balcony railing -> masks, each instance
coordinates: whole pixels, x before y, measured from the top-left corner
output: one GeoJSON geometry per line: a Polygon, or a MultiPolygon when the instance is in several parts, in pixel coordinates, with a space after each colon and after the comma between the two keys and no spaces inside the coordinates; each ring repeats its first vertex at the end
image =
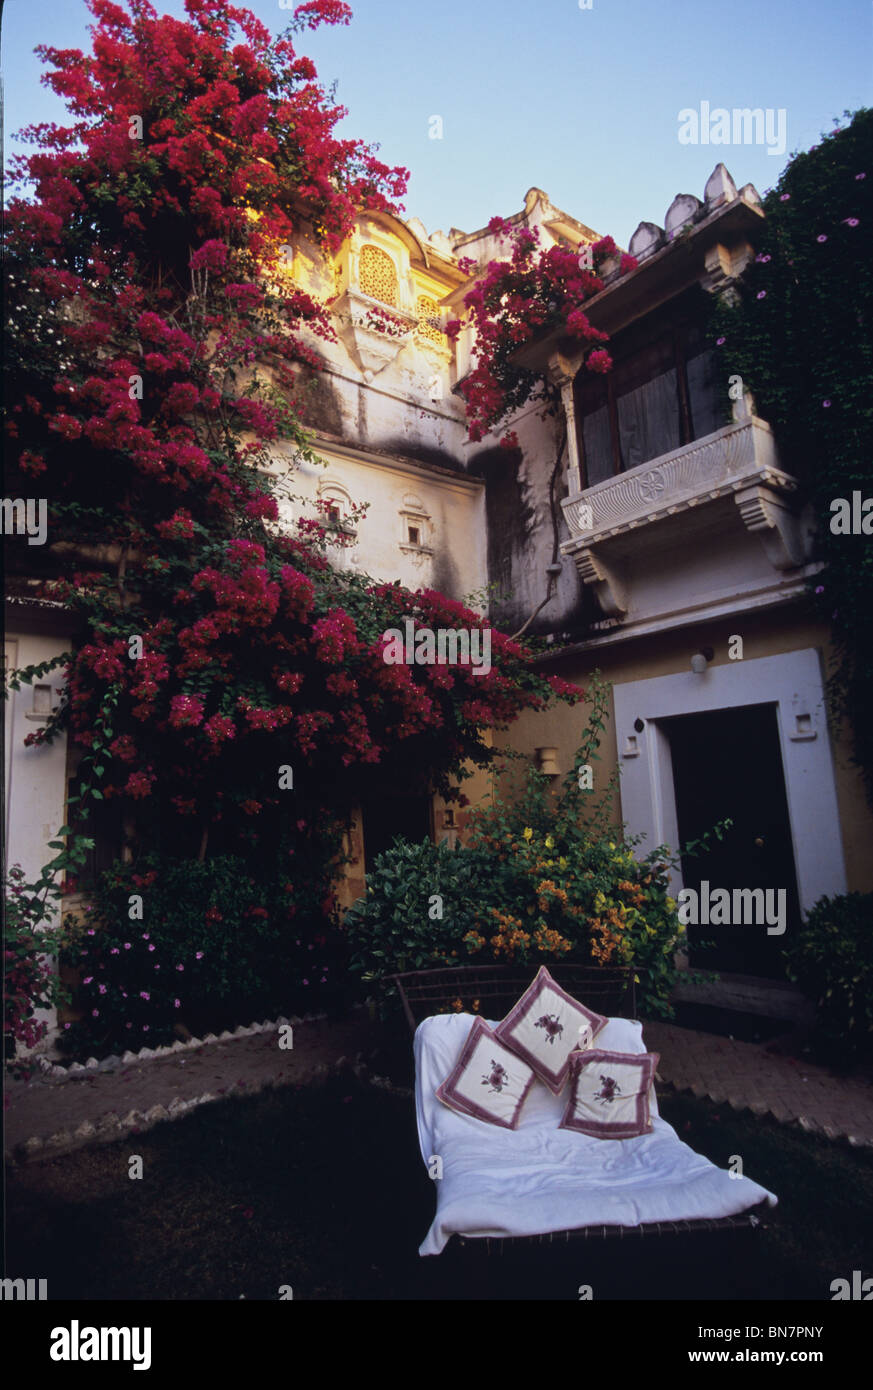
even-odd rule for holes
{"type": "Polygon", "coordinates": [[[797,489],[796,480],[779,468],[775,443],[769,425],[758,417],[751,416],[566,498],[562,505],[572,539],[568,546],[579,540],[591,544],[731,493],[738,494],[747,487],[762,485],[786,496],[797,489]]]}
{"type": "MultiPolygon", "coordinates": [[[[768,423],[752,414],[626,472],[571,495],[561,502],[571,538],[561,545],[562,553],[573,558],[583,583],[593,585],[606,615],[621,618],[628,608],[619,574],[613,568],[613,540],[724,498],[733,499],[745,529],[758,536],[773,567],[782,572],[806,564],[810,554],[810,527],[797,516],[797,480],[780,468],[775,442],[768,423]]],[[[673,544],[672,532],[665,528],[664,544],[673,544]]]]}

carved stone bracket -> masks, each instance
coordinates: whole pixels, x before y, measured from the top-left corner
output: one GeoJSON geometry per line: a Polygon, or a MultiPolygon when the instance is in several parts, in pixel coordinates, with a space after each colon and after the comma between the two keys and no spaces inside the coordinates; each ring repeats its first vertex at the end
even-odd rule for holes
{"type": "Polygon", "coordinates": [[[417,326],[417,317],[402,309],[385,305],[349,288],[334,305],[334,315],[338,334],[368,381],[396,358],[403,347],[410,341],[417,326]],[[386,323],[385,315],[390,317],[391,324],[386,323]]]}
{"type": "Polygon", "coordinates": [[[756,485],[735,493],[734,499],[747,530],[759,536],[769,560],[775,569],[782,571],[803,565],[808,557],[799,519],[783,498],[766,486],[756,485]]]}
{"type": "Polygon", "coordinates": [[[573,557],[580,577],[583,583],[592,587],[601,609],[607,617],[623,618],[627,611],[627,600],[623,587],[612,570],[604,563],[602,557],[590,549],[582,548],[574,552],[573,557]]]}

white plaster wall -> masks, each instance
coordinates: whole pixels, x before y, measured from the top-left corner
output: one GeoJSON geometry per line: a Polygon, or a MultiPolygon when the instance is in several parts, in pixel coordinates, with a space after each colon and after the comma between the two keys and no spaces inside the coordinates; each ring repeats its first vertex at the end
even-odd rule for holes
{"type": "Polygon", "coordinates": [[[325,464],[323,468],[302,462],[293,472],[288,485],[295,498],[281,501],[279,526],[292,533],[298,516],[317,516],[313,503],[322,494],[341,501],[341,488],[356,503],[369,502],[369,510],[358,525],[355,545],[346,552],[332,551],[332,558],[381,582],[397,580],[411,589],[435,587],[458,600],[487,584],[487,570],[483,486],[474,480],[439,476],[421,468],[404,467],[392,459],[381,461],[324,447],[318,451],[325,464]],[[407,524],[419,525],[423,545],[417,553],[408,546],[407,524]]]}
{"type": "MultiPolygon", "coordinates": [[[[29,879],[36,878],[43,864],[55,855],[45,847],[64,822],[66,759],[66,734],[59,735],[52,744],[44,747],[23,747],[24,737],[40,728],[40,722],[26,718],[33,705],[33,686],[23,684],[19,691],[10,693],[5,712],[8,730],[9,762],[7,767],[5,817],[7,865],[21,863],[29,879]]],[[[19,668],[43,662],[63,652],[68,643],[57,636],[28,634],[15,624],[17,620],[7,618],[6,642],[16,642],[15,662],[19,668]]],[[[39,679],[38,684],[52,684],[52,704],[59,703],[63,681],[60,671],[56,670],[39,679]]]]}
{"type": "MultiPolygon", "coordinates": [[[[42,868],[56,853],[47,846],[65,821],[67,735],[61,734],[46,747],[25,747],[23,741],[27,734],[39,728],[42,721],[26,718],[33,705],[33,686],[24,683],[19,691],[10,692],[5,711],[6,755],[5,800],[6,868],[20,863],[29,882],[35,880],[42,868]]],[[[7,615],[5,641],[9,665],[17,669],[43,662],[67,649],[66,640],[57,636],[27,633],[21,619],[7,615]]],[[[48,1033],[36,1047],[39,1052],[50,1051],[57,1034],[57,1011],[37,1009],[34,1018],[48,1025],[48,1033]]],[[[40,678],[37,683],[52,686],[52,705],[58,703],[63,682],[60,668],[40,678]]],[[[56,913],[52,923],[57,924],[59,919],[56,913]]]]}

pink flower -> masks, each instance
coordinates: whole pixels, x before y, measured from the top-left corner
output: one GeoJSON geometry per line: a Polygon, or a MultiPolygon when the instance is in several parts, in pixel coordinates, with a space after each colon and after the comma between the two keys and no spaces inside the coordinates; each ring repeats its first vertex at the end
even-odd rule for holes
{"type": "Polygon", "coordinates": [[[824,399],[822,402],[822,408],[830,408],[831,404],[831,399],[824,399]]]}
{"type": "Polygon", "coordinates": [[[850,217],[843,220],[846,225],[853,228],[859,225],[859,219],[852,217],[850,217]]]}
{"type": "Polygon", "coordinates": [[[758,300],[765,299],[767,292],[763,290],[758,292],[757,296],[756,296],[758,300]]]}
{"type": "Polygon", "coordinates": [[[150,993],[147,991],[140,991],[140,997],[147,1001],[150,1000],[150,993]]]}
{"type": "Polygon", "coordinates": [[[119,949],[117,948],[111,948],[110,953],[111,954],[119,954],[119,949]]]}
{"type": "Polygon", "coordinates": [[[790,194],[784,194],[780,196],[780,201],[784,202],[790,200],[790,194]]]}
{"type": "Polygon", "coordinates": [[[718,346],[724,345],[726,338],[722,336],[717,339],[716,344],[718,346]]]}
{"type": "Polygon", "coordinates": [[[142,939],[149,940],[150,933],[143,933],[142,935],[142,939]]]}
{"type": "Polygon", "coordinates": [[[83,981],[83,984],[88,984],[92,982],[94,977],[92,976],[88,976],[90,977],[86,977],[83,981]]]}
{"type": "Polygon", "coordinates": [[[188,726],[196,727],[203,721],[204,713],[203,703],[198,697],[183,695],[177,695],[171,700],[169,722],[174,728],[180,728],[188,726]]]}
{"type": "Polygon", "coordinates": [[[95,1009],[92,1010],[92,1016],[96,1017],[99,1016],[99,1010],[95,1008],[95,1009]]]}
{"type": "Polygon", "coordinates": [[[177,964],[176,969],[180,972],[184,970],[184,965],[182,964],[177,964]]]}
{"type": "Polygon", "coordinates": [[[819,234],[816,239],[819,244],[825,243],[828,239],[826,234],[819,234]]]}
{"type": "Polygon", "coordinates": [[[131,944],[130,942],[126,942],[125,944],[124,942],[124,949],[128,949],[127,950],[131,949],[131,944]]]}
{"type": "Polygon", "coordinates": [[[199,951],[195,953],[195,959],[202,959],[204,953],[201,951],[199,951]]]}
{"type": "Polygon", "coordinates": [[[181,1007],[181,1001],[177,998],[175,999],[174,1000],[174,1007],[177,1008],[181,1007]]]}
{"type": "Polygon", "coordinates": [[[153,943],[148,946],[148,952],[152,952],[156,949],[153,943]]]}
{"type": "Polygon", "coordinates": [[[105,994],[107,991],[107,987],[101,983],[98,988],[101,994],[105,994]]]}
{"type": "Polygon", "coordinates": [[[855,181],[866,179],[866,172],[860,172],[855,175],[855,181]]]}

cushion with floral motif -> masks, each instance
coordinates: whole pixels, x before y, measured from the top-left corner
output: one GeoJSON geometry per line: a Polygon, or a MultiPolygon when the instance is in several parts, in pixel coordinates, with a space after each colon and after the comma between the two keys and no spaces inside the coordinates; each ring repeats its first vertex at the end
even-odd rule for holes
{"type": "Polygon", "coordinates": [[[590,1048],[597,1034],[606,1026],[608,1019],[587,1008],[568,993],[553,979],[546,967],[542,966],[533,982],[495,1031],[497,1037],[532,1068],[536,1075],[555,1094],[559,1094],[566,1083],[570,1054],[575,1050],[590,1048]]]}
{"type": "Polygon", "coordinates": [[[570,1059],[570,1083],[567,1104],[558,1128],[572,1130],[590,1137],[609,1139],[627,1139],[652,1133],[651,1110],[654,1077],[659,1059],[658,1053],[624,1053],[595,1049],[573,1053],[570,1059]]]}
{"type": "Polygon", "coordinates": [[[501,1043],[484,1020],[476,1017],[452,1072],[436,1090],[436,1097],[451,1109],[480,1120],[509,1129],[515,1129],[526,1097],[535,1079],[534,1070],[501,1043]]]}

